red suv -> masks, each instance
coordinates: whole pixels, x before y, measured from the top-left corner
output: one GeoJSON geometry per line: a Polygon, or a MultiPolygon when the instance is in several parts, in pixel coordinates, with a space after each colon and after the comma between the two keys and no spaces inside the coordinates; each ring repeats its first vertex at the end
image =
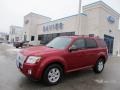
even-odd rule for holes
{"type": "Polygon", "coordinates": [[[108,57],[107,47],[104,41],[104,40],[101,39],[97,37],[81,36],[62,36],[54,39],[49,43],[45,46],[37,46],[24,49],[18,53],[17,60],[16,59],[17,66],[24,75],[35,80],[43,79],[44,82],[49,85],[54,85],[60,82],[63,77],[63,75],[70,72],[79,70],[84,69],[93,68],[94,72],[97,73],[101,73],[103,70],[108,57]]]}

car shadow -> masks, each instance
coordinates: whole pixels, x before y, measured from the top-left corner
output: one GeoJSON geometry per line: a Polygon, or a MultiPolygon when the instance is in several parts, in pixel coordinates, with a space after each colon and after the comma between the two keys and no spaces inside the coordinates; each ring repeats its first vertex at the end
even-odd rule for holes
{"type": "Polygon", "coordinates": [[[88,82],[86,81],[91,80],[89,79],[93,77],[97,75],[90,69],[88,70],[84,70],[70,73],[65,75],[63,80],[62,81],[62,82],[57,85],[52,86],[48,86],[44,85],[42,81],[36,81],[38,82],[32,81],[30,80],[25,77],[21,77],[19,80],[19,88],[21,88],[26,89],[26,90],[30,88],[30,90],[34,90],[45,89],[46,90],[52,88],[61,87],[65,88],[62,86],[69,86],[69,88],[71,84],[76,84],[76,85],[81,83],[84,82],[88,82]]]}

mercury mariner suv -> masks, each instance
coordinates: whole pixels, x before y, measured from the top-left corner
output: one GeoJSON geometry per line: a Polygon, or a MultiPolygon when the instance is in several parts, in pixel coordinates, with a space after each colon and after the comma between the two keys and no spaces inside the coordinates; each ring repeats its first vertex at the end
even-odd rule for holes
{"type": "Polygon", "coordinates": [[[101,73],[103,70],[108,57],[108,52],[106,44],[103,40],[98,37],[82,36],[61,36],[54,39],[46,45],[44,46],[35,46],[24,49],[19,52],[16,61],[18,69],[27,77],[34,80],[38,80],[42,79],[47,85],[54,85],[59,83],[62,79],[64,75],[64,74],[75,71],[79,70],[84,69],[92,68],[95,73],[101,73]]]}

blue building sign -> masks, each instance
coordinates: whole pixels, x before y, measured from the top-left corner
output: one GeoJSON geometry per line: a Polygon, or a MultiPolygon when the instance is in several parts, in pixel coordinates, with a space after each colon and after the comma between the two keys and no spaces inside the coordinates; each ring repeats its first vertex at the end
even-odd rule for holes
{"type": "Polygon", "coordinates": [[[110,15],[107,19],[109,23],[113,24],[115,21],[115,17],[111,16],[110,15]]]}
{"type": "Polygon", "coordinates": [[[46,26],[43,26],[43,32],[46,32],[56,30],[62,30],[64,25],[63,23],[58,23],[50,25],[46,26]]]}

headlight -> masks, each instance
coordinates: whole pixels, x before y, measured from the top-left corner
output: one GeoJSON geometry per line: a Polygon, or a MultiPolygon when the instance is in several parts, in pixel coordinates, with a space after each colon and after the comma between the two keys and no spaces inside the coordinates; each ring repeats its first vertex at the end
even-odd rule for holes
{"type": "Polygon", "coordinates": [[[33,64],[37,62],[36,61],[41,59],[41,57],[33,56],[29,56],[26,62],[27,63],[33,64]]]}

